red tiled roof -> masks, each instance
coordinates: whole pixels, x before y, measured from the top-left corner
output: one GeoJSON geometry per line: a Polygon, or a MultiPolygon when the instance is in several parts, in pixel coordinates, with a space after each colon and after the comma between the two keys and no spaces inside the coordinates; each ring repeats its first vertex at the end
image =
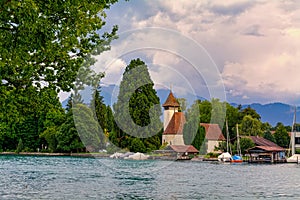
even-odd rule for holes
{"type": "Polygon", "coordinates": [[[161,106],[166,107],[180,107],[179,103],[177,101],[172,92],[171,91],[167,99],[163,105],[161,106]]]}
{"type": "Polygon", "coordinates": [[[180,112],[175,112],[172,117],[166,129],[163,134],[183,134],[183,128],[186,121],[185,118],[184,113],[180,112]]]}
{"type": "Polygon", "coordinates": [[[188,152],[189,153],[197,153],[199,152],[194,146],[190,145],[170,145],[166,147],[166,150],[174,150],[175,152],[182,153],[188,152]]]}
{"type": "Polygon", "coordinates": [[[256,146],[247,150],[247,151],[255,149],[262,149],[262,150],[271,152],[276,151],[285,151],[285,149],[279,146],[271,141],[268,140],[262,137],[256,136],[246,136],[249,138],[254,142],[256,146]]]}
{"type": "Polygon", "coordinates": [[[261,146],[274,147],[278,148],[277,147],[281,148],[281,147],[271,141],[266,139],[262,137],[256,136],[247,136],[256,144],[254,145],[261,146]]]}
{"type": "Polygon", "coordinates": [[[277,146],[278,147],[270,146],[256,146],[254,147],[249,149],[246,151],[250,151],[256,149],[261,149],[265,151],[271,152],[278,151],[285,151],[285,149],[281,147],[277,146]]]}
{"type": "Polygon", "coordinates": [[[199,124],[205,128],[206,136],[204,137],[208,140],[225,140],[225,138],[218,124],[201,123],[199,124]]]}

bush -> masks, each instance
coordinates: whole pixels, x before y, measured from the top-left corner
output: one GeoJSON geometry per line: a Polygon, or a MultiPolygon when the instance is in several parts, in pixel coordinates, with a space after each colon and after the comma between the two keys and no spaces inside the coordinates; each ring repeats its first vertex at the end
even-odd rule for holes
{"type": "Polygon", "coordinates": [[[134,138],[131,142],[130,150],[133,152],[140,152],[144,153],[146,152],[146,148],[143,142],[138,138],[134,138]]]}
{"type": "Polygon", "coordinates": [[[217,158],[219,154],[217,153],[210,152],[208,153],[207,153],[205,157],[208,158],[217,158]]]}

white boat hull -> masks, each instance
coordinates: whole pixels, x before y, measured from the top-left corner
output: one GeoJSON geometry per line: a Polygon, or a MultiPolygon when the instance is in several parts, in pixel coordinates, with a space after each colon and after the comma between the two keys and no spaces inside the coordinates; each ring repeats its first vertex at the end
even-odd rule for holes
{"type": "Polygon", "coordinates": [[[218,156],[218,161],[221,162],[231,162],[232,158],[232,156],[227,152],[223,153],[222,154],[218,156]]]}
{"type": "Polygon", "coordinates": [[[294,155],[288,158],[287,157],[287,162],[290,163],[300,163],[300,154],[294,154],[294,155]]]}

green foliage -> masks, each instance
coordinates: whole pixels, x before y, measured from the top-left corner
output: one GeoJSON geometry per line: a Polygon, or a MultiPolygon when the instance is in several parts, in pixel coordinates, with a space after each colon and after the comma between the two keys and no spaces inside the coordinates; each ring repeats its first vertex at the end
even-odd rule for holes
{"type": "Polygon", "coordinates": [[[276,143],[275,137],[273,135],[270,131],[267,131],[265,132],[263,137],[268,140],[273,142],[276,143]]]}
{"type": "Polygon", "coordinates": [[[144,152],[142,153],[146,152],[146,148],[143,142],[138,138],[135,138],[131,140],[130,149],[130,151],[135,152],[144,152]]]}
{"type": "Polygon", "coordinates": [[[177,100],[180,106],[179,111],[180,112],[185,112],[187,108],[187,100],[184,98],[177,98],[177,100]]]}
{"type": "Polygon", "coordinates": [[[43,132],[39,135],[40,138],[45,140],[46,144],[44,144],[48,147],[48,151],[51,152],[56,152],[57,148],[58,141],[57,139],[57,135],[59,131],[60,127],[66,119],[66,115],[63,109],[57,108],[51,108],[47,113],[43,122],[43,124],[45,128],[43,132]]]}
{"type": "Polygon", "coordinates": [[[160,120],[161,110],[159,99],[154,89],[154,85],[149,74],[147,67],[144,62],[139,59],[131,61],[129,65],[127,66],[123,75],[123,78],[120,84],[120,90],[117,102],[114,106],[115,118],[115,124],[113,132],[109,137],[113,139],[113,143],[122,148],[128,147],[132,146],[131,141],[134,137],[145,138],[141,140],[144,144],[147,150],[158,149],[161,143],[158,137],[162,124],[160,120]]]}
{"type": "MultiPolygon", "coordinates": [[[[222,102],[221,103],[219,99],[212,98],[211,103],[212,108],[211,113],[211,118],[210,123],[217,124],[222,128],[224,124],[225,120],[226,112],[226,104],[222,102]]],[[[201,111],[200,112],[201,114],[201,111]]]]}
{"type": "Polygon", "coordinates": [[[106,119],[107,123],[107,127],[106,127],[108,132],[111,132],[113,130],[114,126],[114,118],[112,110],[110,106],[108,104],[106,107],[106,113],[107,121],[106,119]]]}
{"type": "MultiPolygon", "coordinates": [[[[228,124],[228,128],[229,134],[230,139],[232,139],[236,137],[236,124],[240,124],[241,122],[239,118],[240,116],[239,110],[228,103],[224,103],[226,104],[226,116],[228,124]]],[[[223,126],[223,133],[226,133],[226,126],[223,126]]],[[[225,138],[227,134],[224,134],[225,138]]]]}
{"type": "Polygon", "coordinates": [[[262,129],[261,131],[262,122],[255,118],[253,118],[249,115],[245,115],[241,123],[241,135],[256,136],[262,136],[263,134],[262,129]]]}
{"type": "Polygon", "coordinates": [[[5,0],[0,3],[0,72],[1,79],[0,84],[0,150],[15,150],[18,145],[18,139],[22,138],[24,149],[33,150],[47,145],[51,151],[55,151],[57,144],[65,151],[72,149],[78,149],[80,145],[79,139],[77,144],[67,148],[61,146],[63,140],[61,135],[75,132],[71,119],[67,120],[68,124],[61,117],[63,111],[57,97],[59,91],[70,91],[76,82],[75,95],[85,85],[92,85],[104,75],[93,72],[90,67],[95,61],[91,56],[109,49],[110,42],[116,38],[117,27],[114,27],[110,33],[106,32],[100,36],[99,31],[105,23],[104,19],[106,15],[104,10],[109,8],[116,0],[101,2],[93,0],[89,1],[84,0],[48,1],[26,0],[27,1],[5,0]],[[80,77],[77,73],[80,67],[80,77]]]}
{"type": "Polygon", "coordinates": [[[206,158],[216,158],[220,155],[218,153],[210,152],[206,154],[205,157],[206,158]]]}
{"type": "Polygon", "coordinates": [[[204,101],[195,101],[199,104],[200,116],[200,122],[203,123],[210,123],[211,117],[212,106],[210,102],[206,100],[204,101]]]}
{"type": "Polygon", "coordinates": [[[261,118],[261,116],[255,111],[257,110],[255,110],[249,106],[248,107],[242,110],[241,110],[240,114],[240,118],[243,119],[246,115],[247,117],[247,115],[252,117],[254,119],[260,120],[261,118]]]}
{"type": "Polygon", "coordinates": [[[196,149],[201,150],[201,146],[205,146],[205,131],[204,127],[200,126],[199,117],[198,101],[196,101],[191,107],[188,111],[186,115],[186,122],[183,129],[183,133],[184,143],[187,145],[193,145],[196,149]]]}
{"type": "Polygon", "coordinates": [[[22,139],[20,137],[16,151],[16,153],[18,153],[22,151],[23,149],[24,148],[22,139]]]}
{"type": "Polygon", "coordinates": [[[278,124],[278,125],[275,132],[274,137],[276,141],[276,144],[282,147],[286,148],[288,147],[290,142],[290,138],[286,129],[283,124],[278,124]]]}
{"type": "Polygon", "coordinates": [[[103,98],[100,94],[101,91],[100,86],[94,91],[94,95],[92,100],[91,101],[91,108],[94,112],[95,116],[96,117],[99,124],[103,131],[108,128],[108,124],[107,109],[106,104],[105,106],[103,98]]]}
{"type": "MultiPolygon", "coordinates": [[[[223,141],[219,142],[218,148],[217,146],[215,150],[220,150],[222,152],[227,152],[227,142],[226,141],[223,141]]],[[[235,150],[233,144],[229,143],[229,147],[228,151],[230,154],[230,150],[235,150]]]]}
{"type": "MultiPolygon", "coordinates": [[[[254,142],[249,138],[242,137],[241,139],[240,137],[240,143],[241,153],[244,154],[246,153],[246,150],[255,146],[254,142]]],[[[234,146],[233,153],[237,153],[236,151],[237,147],[237,143],[235,142],[233,146],[234,146]]]]}
{"type": "Polygon", "coordinates": [[[99,150],[100,147],[100,149],[104,148],[105,144],[105,139],[104,134],[100,127],[98,123],[95,119],[92,110],[87,106],[83,104],[75,104],[73,108],[73,114],[74,120],[76,123],[76,128],[82,141],[84,144],[89,150],[94,152],[99,150]]]}
{"type": "Polygon", "coordinates": [[[0,16],[1,20],[0,25],[0,43],[2,48],[0,50],[1,59],[0,63],[2,80],[6,81],[2,84],[10,88],[26,88],[32,85],[41,88],[47,87],[59,90],[69,91],[71,89],[79,68],[83,64],[83,59],[99,45],[102,47],[95,50],[99,53],[109,48],[109,42],[115,37],[116,29],[115,27],[111,33],[104,33],[101,38],[97,31],[102,28],[106,16],[104,10],[110,7],[117,0],[112,0],[100,3],[94,0],[88,1],[84,0],[46,1],[31,0],[21,1],[11,0],[13,1],[4,1],[0,6],[0,16]],[[44,84],[40,84],[42,80],[44,84]]]}
{"type": "MultiPolygon", "coordinates": [[[[300,124],[299,123],[295,123],[293,128],[294,128],[295,131],[300,132],[300,124]]],[[[289,131],[288,129],[287,131],[289,131]]]]}

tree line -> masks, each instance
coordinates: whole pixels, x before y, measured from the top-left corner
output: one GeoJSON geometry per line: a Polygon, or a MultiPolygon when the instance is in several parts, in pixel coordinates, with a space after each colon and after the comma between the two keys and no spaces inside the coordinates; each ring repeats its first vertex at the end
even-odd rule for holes
{"type": "MultiPolygon", "coordinates": [[[[140,58],[131,61],[124,71],[122,80],[120,84],[120,91],[116,102],[112,107],[105,105],[100,86],[94,89],[92,98],[89,104],[85,104],[79,93],[70,96],[67,106],[64,110],[55,92],[46,88],[39,92],[35,98],[28,99],[31,105],[37,105],[28,109],[24,118],[10,123],[1,123],[0,151],[31,151],[60,152],[76,152],[89,151],[94,152],[104,149],[112,152],[121,149],[137,152],[149,152],[161,148],[162,124],[160,117],[162,113],[159,97],[154,89],[154,85],[149,74],[146,64],[140,58]],[[76,120],[75,114],[80,117],[76,120]],[[81,135],[78,130],[83,130],[81,135]]],[[[219,124],[225,137],[228,128],[232,151],[236,151],[237,124],[240,136],[260,136],[272,141],[285,148],[289,147],[289,137],[288,132],[292,128],[279,123],[273,128],[269,123],[262,123],[260,115],[250,107],[242,109],[242,106],[235,107],[226,102],[215,99],[202,101],[198,100],[186,110],[186,100],[179,99],[180,104],[185,106],[180,109],[185,115],[187,120],[184,126],[184,140],[186,144],[192,144],[201,152],[205,152],[205,130],[199,123],[214,123],[219,124]],[[224,123],[224,119],[228,121],[228,127],[224,123]]],[[[253,142],[246,138],[241,138],[241,147],[243,151],[248,148],[254,146],[253,142]]],[[[225,151],[225,143],[221,143],[219,149],[225,151]]]]}
{"type": "MultiPolygon", "coordinates": [[[[204,127],[200,126],[198,122],[207,123],[213,123],[217,124],[222,128],[222,132],[227,140],[227,130],[231,149],[235,154],[237,147],[237,131],[239,131],[242,153],[245,153],[245,150],[254,146],[255,146],[251,139],[244,136],[259,136],[269,140],[284,148],[288,148],[290,143],[290,138],[289,133],[291,130],[291,126],[286,126],[279,122],[274,128],[267,122],[263,123],[261,120],[261,116],[255,110],[249,106],[243,109],[241,105],[235,107],[226,102],[222,102],[219,100],[214,98],[210,101],[206,100],[202,101],[198,100],[186,111],[187,121],[185,128],[185,141],[189,144],[193,144],[200,152],[204,152],[205,132],[204,127]]],[[[222,142],[217,150],[226,151],[226,142],[222,142]]]]}

